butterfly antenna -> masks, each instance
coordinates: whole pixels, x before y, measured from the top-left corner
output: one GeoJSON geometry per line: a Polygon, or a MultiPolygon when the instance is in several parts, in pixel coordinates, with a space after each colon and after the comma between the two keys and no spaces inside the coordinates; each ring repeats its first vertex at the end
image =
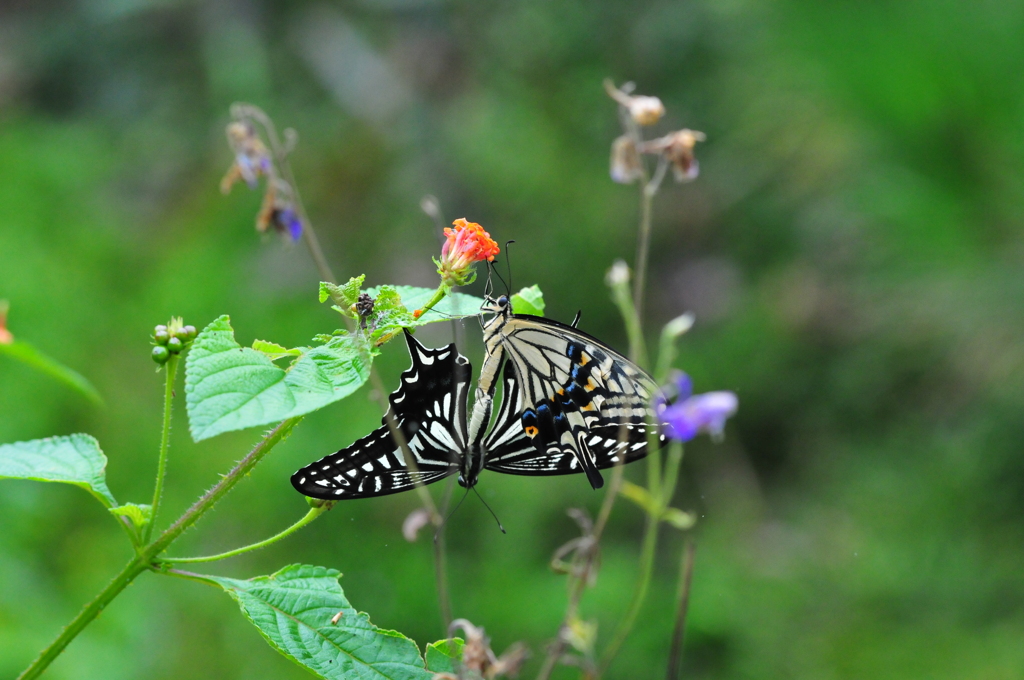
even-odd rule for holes
{"type": "Polygon", "coordinates": [[[440,525],[437,528],[434,535],[434,542],[436,543],[441,532],[449,520],[459,508],[468,496],[469,491],[467,488],[467,491],[448,515],[444,519],[440,525]]]}
{"type": "Polygon", "coordinates": [[[508,293],[511,298],[512,292],[511,293],[512,286],[512,277],[509,246],[515,242],[515,240],[510,240],[505,242],[506,260],[507,269],[509,280],[508,286],[509,290],[508,293]]]}
{"type": "Polygon", "coordinates": [[[473,491],[492,515],[498,525],[499,529],[503,534],[507,534],[507,533],[503,526],[491,507],[487,503],[479,493],[474,485],[472,488],[473,491]]]}
{"type": "Polygon", "coordinates": [[[493,265],[493,264],[489,263],[489,269],[493,272],[506,288],[509,295],[511,295],[508,284],[506,283],[504,279],[493,265]]]}

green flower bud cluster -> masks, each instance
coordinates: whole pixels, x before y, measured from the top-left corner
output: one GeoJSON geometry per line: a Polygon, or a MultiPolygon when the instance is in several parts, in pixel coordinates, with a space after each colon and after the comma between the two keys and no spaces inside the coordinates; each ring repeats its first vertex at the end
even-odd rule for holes
{"type": "Polygon", "coordinates": [[[197,328],[190,325],[182,325],[181,319],[173,319],[169,325],[157,325],[154,329],[152,337],[155,345],[152,351],[152,358],[157,364],[162,365],[168,361],[172,354],[180,354],[198,334],[197,328]]]}

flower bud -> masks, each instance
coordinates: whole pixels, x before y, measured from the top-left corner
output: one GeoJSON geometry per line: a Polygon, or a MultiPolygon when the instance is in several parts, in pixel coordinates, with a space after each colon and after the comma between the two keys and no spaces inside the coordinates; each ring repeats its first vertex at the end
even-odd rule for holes
{"type": "Polygon", "coordinates": [[[166,348],[172,353],[177,354],[181,352],[184,348],[184,344],[179,337],[176,336],[169,339],[166,344],[166,348]]]}
{"type": "Polygon", "coordinates": [[[665,108],[659,97],[638,95],[630,95],[632,84],[628,83],[621,88],[616,88],[611,80],[606,80],[604,84],[607,93],[628,112],[633,121],[642,126],[649,126],[659,121],[665,114],[665,108]]]}
{"type": "Polygon", "coordinates": [[[170,356],[170,352],[166,346],[158,345],[153,348],[151,356],[156,363],[162,365],[166,363],[170,356]]]}
{"type": "Polygon", "coordinates": [[[431,520],[429,512],[422,507],[411,512],[404,521],[402,527],[402,533],[404,538],[409,542],[416,542],[419,531],[428,524],[431,520]]]}
{"type": "Polygon", "coordinates": [[[627,108],[633,120],[638,124],[642,126],[648,126],[658,122],[665,113],[665,107],[659,98],[651,96],[634,96],[629,98],[627,108]]]}
{"type": "Polygon", "coordinates": [[[613,288],[621,286],[628,285],[630,278],[630,273],[629,268],[625,261],[620,259],[615,261],[609,270],[606,276],[606,284],[613,288]]]}
{"type": "Polygon", "coordinates": [[[156,330],[153,335],[154,341],[159,345],[166,345],[170,339],[170,335],[165,326],[162,330],[156,330]]]}
{"type": "Polygon", "coordinates": [[[673,340],[681,336],[690,330],[694,324],[695,318],[692,313],[687,313],[673,319],[666,324],[663,330],[663,334],[669,337],[673,340]]]}

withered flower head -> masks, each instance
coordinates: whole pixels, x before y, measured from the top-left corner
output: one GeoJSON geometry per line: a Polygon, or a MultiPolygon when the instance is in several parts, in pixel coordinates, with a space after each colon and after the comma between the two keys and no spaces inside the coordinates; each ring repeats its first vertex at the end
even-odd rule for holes
{"type": "Polygon", "coordinates": [[[478,627],[465,619],[457,619],[449,625],[449,636],[454,637],[455,631],[462,629],[465,639],[461,663],[465,669],[487,680],[503,676],[515,677],[529,654],[528,649],[520,643],[514,644],[499,657],[496,657],[490,646],[490,641],[482,627],[478,627]]]}
{"type": "Polygon", "coordinates": [[[639,125],[646,126],[654,124],[664,116],[665,112],[665,108],[659,97],[649,96],[631,96],[628,101],[627,108],[631,116],[639,125]]]}
{"type": "Polygon", "coordinates": [[[705,133],[688,129],[682,129],[657,139],[644,143],[639,150],[644,153],[662,154],[671,164],[676,181],[683,182],[695,180],[699,173],[699,165],[694,155],[694,148],[697,142],[702,142],[706,140],[705,133]]]}
{"type": "Polygon", "coordinates": [[[610,174],[613,181],[617,183],[628,184],[635,182],[642,177],[642,168],[639,153],[633,140],[629,135],[623,135],[614,140],[611,151],[610,174]]]}
{"type": "Polygon", "coordinates": [[[624,107],[634,122],[642,126],[648,126],[657,123],[665,114],[666,110],[661,100],[654,96],[632,95],[614,86],[611,80],[605,80],[605,88],[610,97],[624,107]]]}
{"type": "Polygon", "coordinates": [[[234,161],[221,183],[221,191],[226,194],[239,179],[244,180],[251,189],[256,189],[259,176],[271,176],[273,168],[269,152],[253,128],[248,122],[234,121],[227,126],[226,131],[228,142],[235,155],[234,161]]]}
{"type": "Polygon", "coordinates": [[[293,242],[301,238],[303,228],[302,221],[294,205],[291,187],[283,180],[279,178],[273,178],[267,184],[266,192],[259,212],[256,219],[256,227],[259,232],[264,233],[271,227],[278,233],[289,238],[293,242]]]}

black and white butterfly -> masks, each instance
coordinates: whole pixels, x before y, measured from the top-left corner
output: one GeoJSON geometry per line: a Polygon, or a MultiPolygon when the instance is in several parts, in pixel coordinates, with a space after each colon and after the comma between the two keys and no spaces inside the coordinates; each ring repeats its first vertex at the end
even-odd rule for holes
{"type": "MultiPolygon", "coordinates": [[[[524,344],[509,352],[512,360],[504,364],[500,347],[489,349],[476,394],[472,419],[467,423],[467,399],[471,383],[471,364],[452,344],[438,349],[428,349],[406,332],[412,366],[401,375],[400,386],[389,398],[390,406],[380,428],[343,449],[297,471],[291,478],[293,486],[306,496],[334,500],[372,497],[404,491],[458,473],[461,486],[474,487],[482,469],[521,475],[557,475],[585,471],[595,489],[601,485],[599,470],[646,456],[646,417],[655,384],[639,368],[591,337],[569,326],[538,317],[506,313],[484,323],[485,335],[496,319],[516,322],[508,331],[516,331],[520,324],[547,327],[553,339],[539,345],[531,333],[520,336],[524,344]],[[493,425],[485,436],[499,372],[503,383],[503,398],[493,425]],[[399,429],[415,465],[407,464],[405,453],[392,434],[391,425],[399,429]],[[536,347],[541,359],[527,373],[519,367],[533,352],[536,347]],[[613,392],[621,385],[634,385],[626,398],[613,392]],[[547,376],[554,386],[544,389],[542,376],[547,376]],[[571,441],[560,435],[568,425],[571,441]],[[580,424],[577,412],[586,414],[580,424]]],[[[485,304],[484,311],[508,308],[507,297],[485,304]]]]}

